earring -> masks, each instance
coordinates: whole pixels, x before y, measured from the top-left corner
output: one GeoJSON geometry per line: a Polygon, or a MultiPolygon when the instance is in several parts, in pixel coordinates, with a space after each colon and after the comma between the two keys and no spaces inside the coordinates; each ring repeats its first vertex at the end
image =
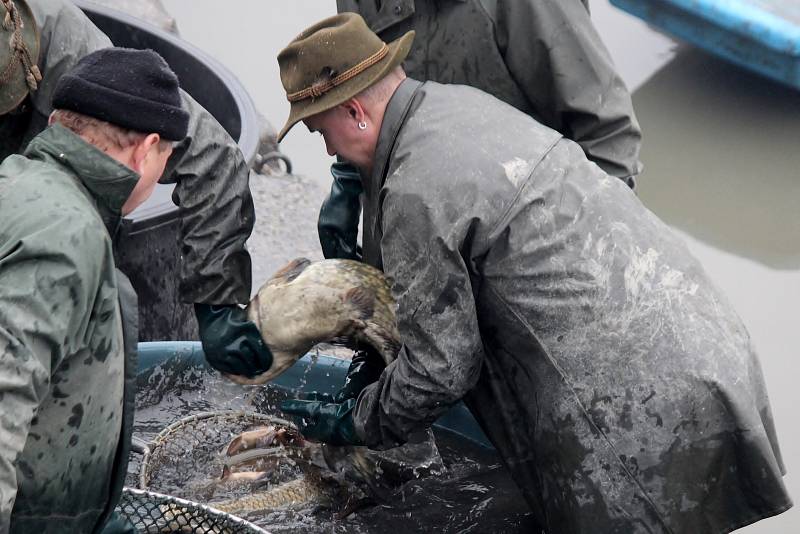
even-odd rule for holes
{"type": "Polygon", "coordinates": [[[361,122],[359,122],[358,125],[357,125],[360,130],[366,130],[367,126],[367,123],[363,121],[361,122]]]}

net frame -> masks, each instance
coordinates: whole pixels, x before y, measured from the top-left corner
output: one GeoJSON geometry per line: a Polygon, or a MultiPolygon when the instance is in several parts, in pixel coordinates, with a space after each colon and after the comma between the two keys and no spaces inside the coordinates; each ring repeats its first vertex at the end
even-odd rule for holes
{"type": "Polygon", "coordinates": [[[203,412],[185,417],[172,423],[159,432],[149,445],[145,448],[145,452],[140,466],[139,483],[139,489],[149,489],[152,481],[153,470],[159,466],[153,461],[159,459],[163,449],[169,445],[170,441],[184,431],[189,426],[195,426],[199,424],[212,422],[216,428],[228,428],[232,422],[243,426],[262,425],[277,425],[296,430],[296,425],[284,419],[271,415],[255,412],[238,410],[234,411],[223,411],[203,412]]]}
{"type": "Polygon", "coordinates": [[[246,520],[199,503],[177,497],[141,489],[125,487],[116,509],[117,513],[128,520],[140,533],[152,534],[167,532],[190,532],[194,534],[270,534],[268,531],[246,520]]]}

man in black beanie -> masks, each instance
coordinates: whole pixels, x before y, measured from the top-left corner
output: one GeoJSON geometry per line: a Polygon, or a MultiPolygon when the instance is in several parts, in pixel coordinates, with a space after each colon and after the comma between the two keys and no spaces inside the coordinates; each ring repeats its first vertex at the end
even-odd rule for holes
{"type": "Polygon", "coordinates": [[[177,77],[157,53],[147,50],[108,48],[87,55],[56,85],[50,126],[32,140],[23,154],[8,156],[0,166],[0,407],[0,533],[93,533],[103,531],[120,496],[127,468],[133,420],[136,366],[137,316],[136,296],[126,277],[115,266],[111,245],[121,218],[147,199],[165,168],[173,143],[185,138],[190,115],[182,107],[177,77]]]}
{"type": "MultiPolygon", "coordinates": [[[[251,262],[245,244],[253,228],[255,217],[252,197],[249,188],[249,168],[239,147],[214,117],[185,92],[180,93],[182,107],[189,112],[188,134],[175,144],[160,183],[176,184],[171,198],[178,207],[177,242],[163,244],[164,260],[171,268],[166,273],[166,290],[156,303],[142,303],[151,313],[141,315],[143,335],[168,336],[180,331],[192,336],[193,325],[182,304],[193,305],[206,360],[215,368],[223,372],[253,377],[269,369],[273,356],[262,342],[257,329],[247,318],[241,305],[249,303],[251,288],[251,262]]],[[[86,55],[111,46],[111,41],[69,0],[0,0],[0,57],[3,82],[0,86],[0,160],[11,154],[22,152],[30,140],[45,128],[51,112],[54,93],[61,79],[86,55]]],[[[126,73],[118,73],[119,81],[109,81],[111,88],[118,85],[135,94],[146,81],[133,79],[126,73]]],[[[123,258],[142,255],[120,246],[123,258]]],[[[150,282],[148,273],[138,273],[145,288],[150,282]]],[[[87,90],[84,99],[96,98],[93,90],[87,90]]],[[[171,115],[165,114],[162,118],[167,123],[171,115]]]]}

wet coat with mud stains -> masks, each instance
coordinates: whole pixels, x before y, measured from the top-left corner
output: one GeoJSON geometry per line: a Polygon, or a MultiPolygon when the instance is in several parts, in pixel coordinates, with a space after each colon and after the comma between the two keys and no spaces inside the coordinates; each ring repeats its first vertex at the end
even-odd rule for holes
{"type": "Polygon", "coordinates": [[[403,66],[410,77],[421,80],[468,85],[484,90],[579,143],[589,157],[610,174],[623,178],[638,174],[642,168],[638,159],[641,140],[641,131],[633,110],[630,94],[615,69],[609,54],[591,21],[585,1],[569,0],[337,0],[338,12],[351,11],[361,14],[372,29],[388,42],[413,29],[416,33],[413,47],[403,66]]]}
{"type": "Polygon", "coordinates": [[[392,278],[403,347],[396,360],[359,398],[355,414],[356,430],[370,447],[387,447],[403,441],[412,430],[431,423],[462,397],[502,456],[545,531],[555,533],[591,532],[722,533],[791,507],[782,479],[783,468],[761,370],[744,325],[683,244],[626,186],[587,160],[578,145],[505,104],[473,88],[405,80],[393,96],[382,123],[372,178],[365,180],[364,258],[392,278]]]}
{"type": "MultiPolygon", "coordinates": [[[[216,120],[186,93],[182,92],[182,105],[191,115],[187,138],[176,144],[160,182],[176,184],[172,199],[180,208],[179,244],[181,251],[178,276],[180,280],[179,291],[182,300],[187,303],[229,304],[236,303],[245,304],[249,301],[251,286],[251,261],[245,245],[254,225],[254,209],[249,187],[249,170],[239,147],[216,120]]],[[[39,88],[28,100],[24,109],[0,120],[0,157],[21,151],[29,140],[45,128],[52,109],[51,100],[57,81],[85,55],[101,48],[111,46],[109,39],[75,6],[64,0],[28,0],[41,34],[41,50],[38,62],[43,78],[39,88]]]]}
{"type": "Polygon", "coordinates": [[[118,226],[121,207],[139,176],[59,125],[53,127],[34,138],[24,156],[13,155],[0,164],[0,400],[0,533],[94,533],[119,498],[126,471],[132,426],[136,364],[136,297],[125,277],[114,268],[111,233],[118,226]]]}

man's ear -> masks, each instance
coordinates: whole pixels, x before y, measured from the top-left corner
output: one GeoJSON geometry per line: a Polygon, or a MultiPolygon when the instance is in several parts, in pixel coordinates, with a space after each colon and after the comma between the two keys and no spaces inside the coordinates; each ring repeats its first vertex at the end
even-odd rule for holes
{"type": "Polygon", "coordinates": [[[366,116],[366,111],[364,107],[360,101],[356,98],[352,98],[341,104],[346,112],[348,117],[352,119],[356,122],[362,122],[366,116]]]}
{"type": "Polygon", "coordinates": [[[150,133],[143,140],[137,143],[131,156],[131,161],[133,170],[140,174],[143,174],[145,162],[150,153],[152,147],[160,142],[160,136],[156,133],[150,133]]]}

